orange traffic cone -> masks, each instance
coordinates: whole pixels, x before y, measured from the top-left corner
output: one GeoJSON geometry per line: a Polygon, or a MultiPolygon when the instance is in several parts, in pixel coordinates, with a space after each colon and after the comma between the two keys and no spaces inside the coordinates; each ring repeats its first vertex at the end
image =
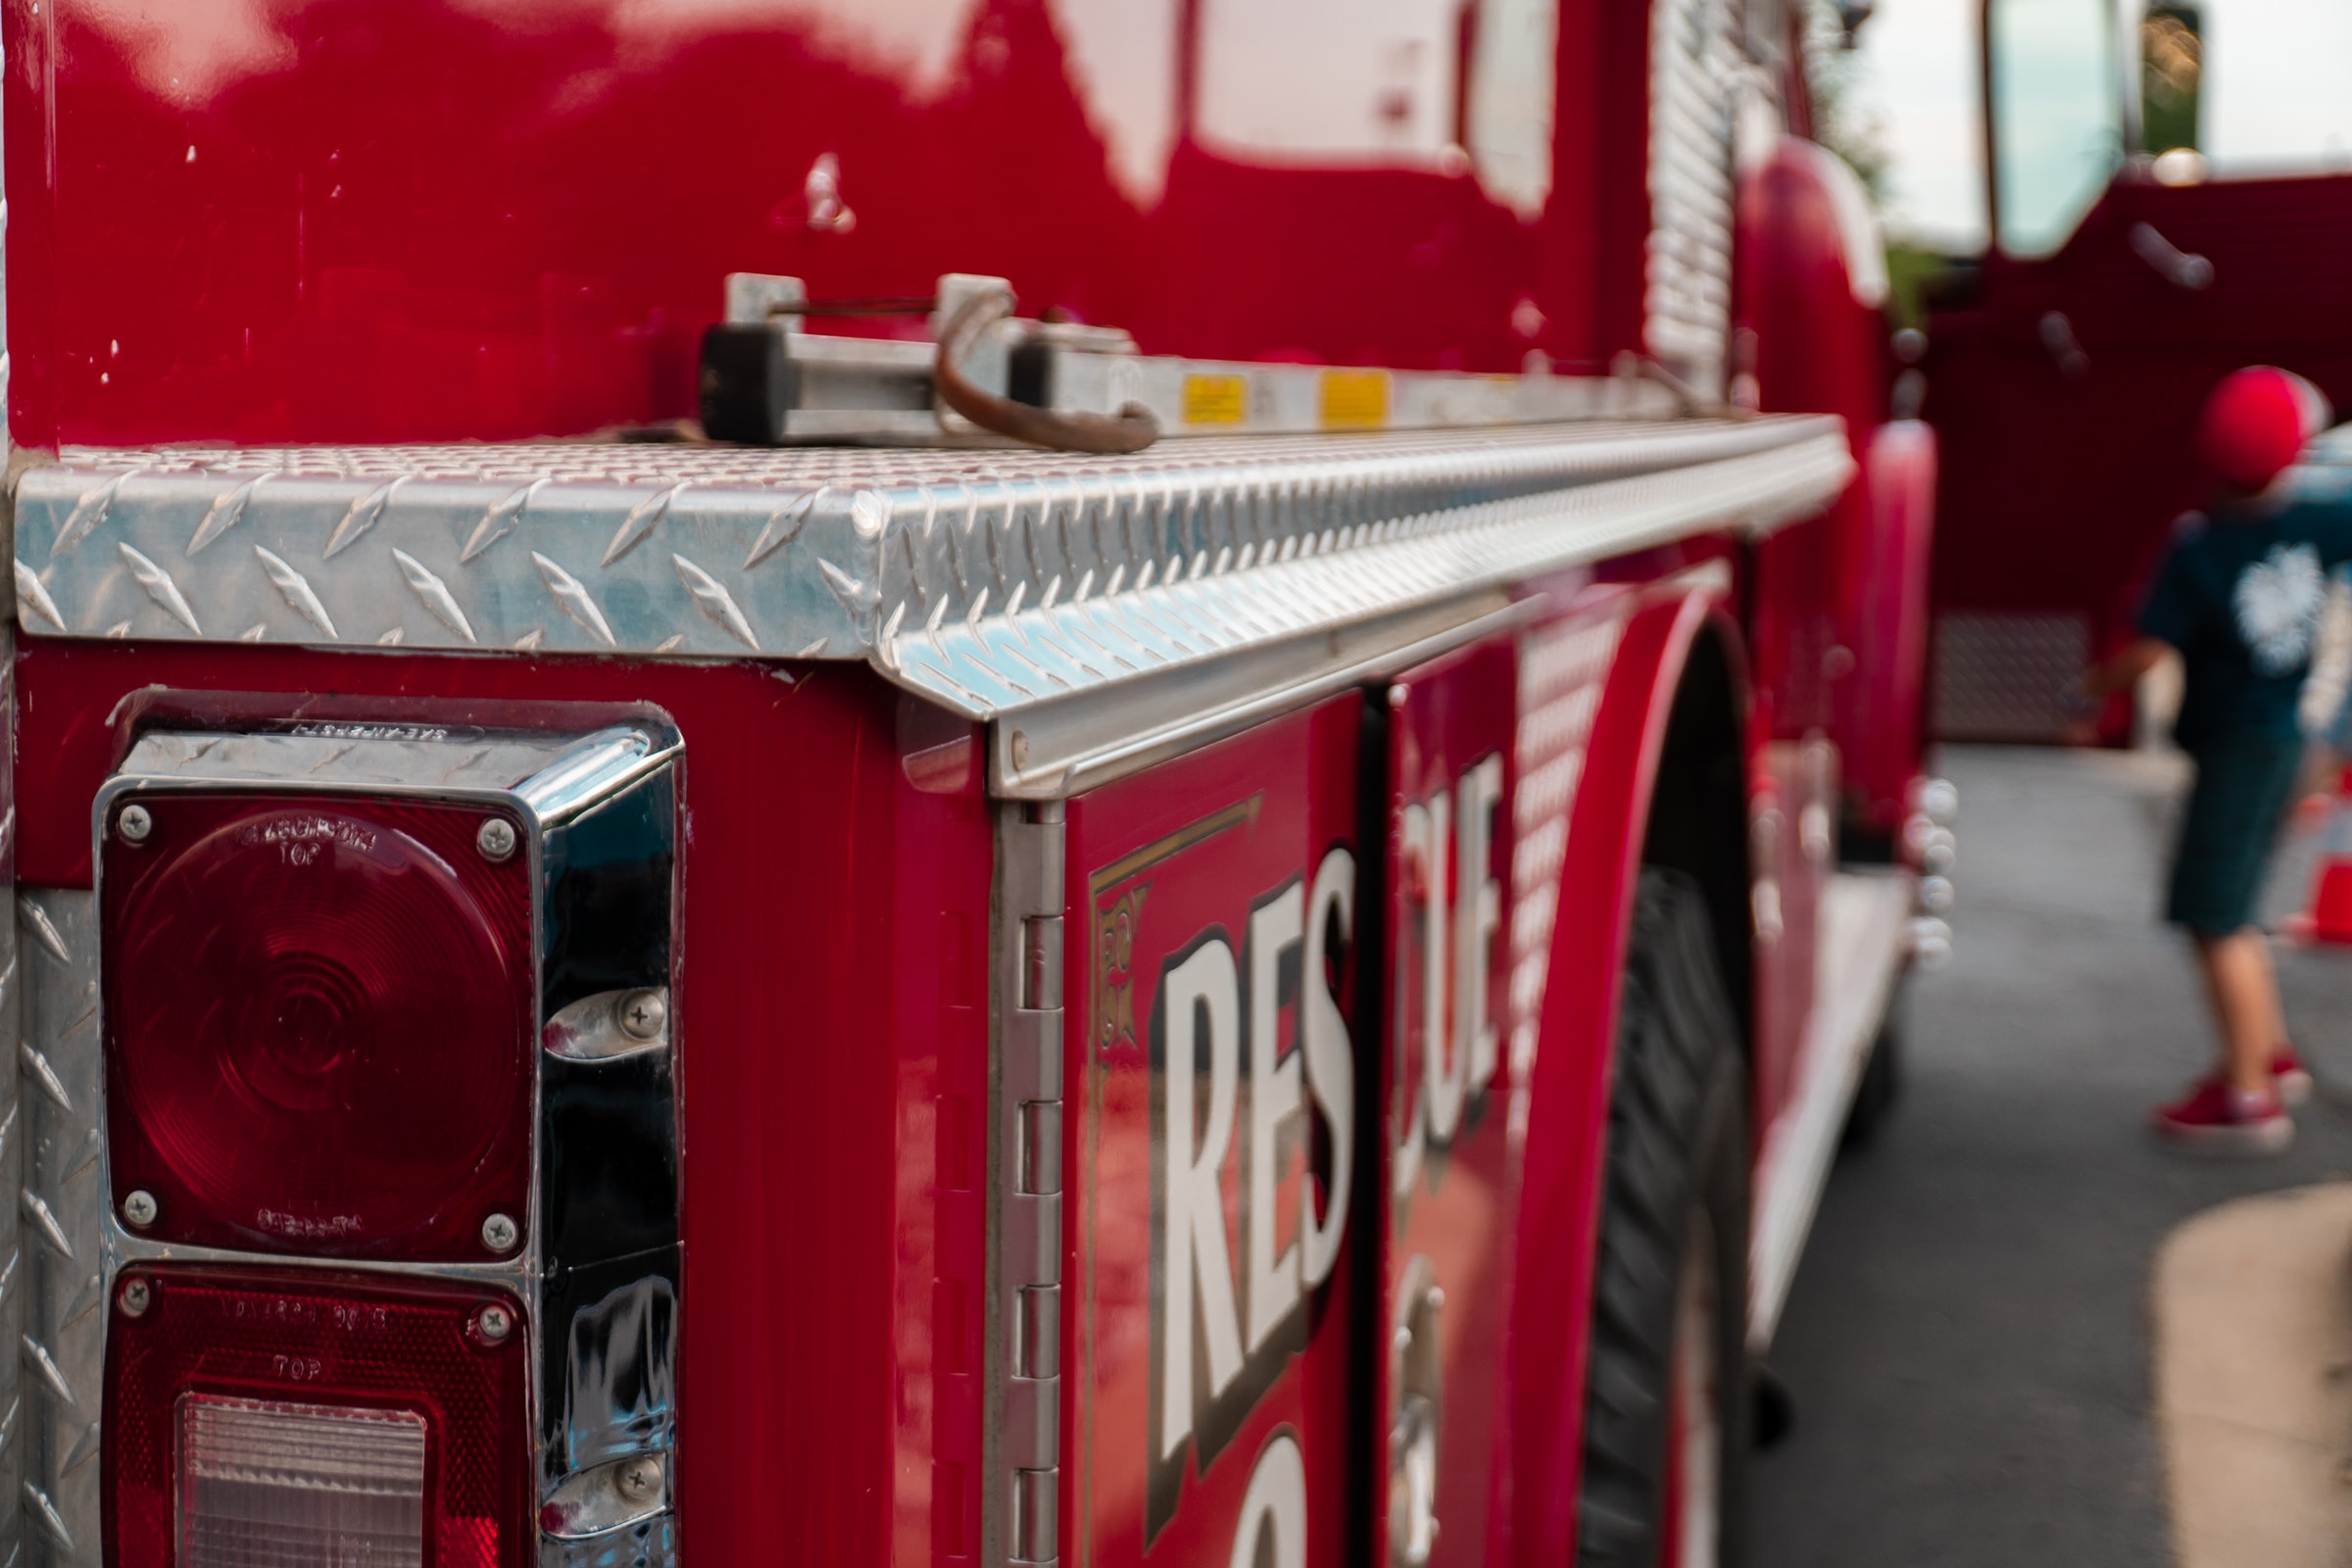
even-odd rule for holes
{"type": "Polygon", "coordinates": [[[2352,767],[2339,776],[2307,911],[2287,922],[2287,933],[2300,940],[2352,946],[2352,767]]]}

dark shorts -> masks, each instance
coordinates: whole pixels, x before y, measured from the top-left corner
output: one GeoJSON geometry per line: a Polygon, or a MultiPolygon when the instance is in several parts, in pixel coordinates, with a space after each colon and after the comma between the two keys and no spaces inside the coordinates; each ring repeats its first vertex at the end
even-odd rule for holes
{"type": "Polygon", "coordinates": [[[2301,737],[2233,736],[2212,742],[2192,754],[2197,773],[2183,818],[2172,869],[2166,918],[2196,933],[2222,937],[2255,924],[2255,907],[2305,750],[2301,737]]]}

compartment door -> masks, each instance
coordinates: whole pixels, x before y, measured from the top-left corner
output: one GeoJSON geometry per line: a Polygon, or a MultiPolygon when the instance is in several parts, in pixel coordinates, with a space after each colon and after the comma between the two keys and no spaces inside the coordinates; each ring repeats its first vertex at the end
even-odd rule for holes
{"type": "Polygon", "coordinates": [[[1383,1340],[1374,1366],[1384,1489],[1374,1531],[1387,1542],[1373,1562],[1470,1564],[1500,1558],[1504,1417],[1502,1372],[1519,1174],[1506,974],[1510,937],[1518,648],[1501,638],[1442,658],[1396,680],[1389,689],[1389,785],[1378,1211],[1366,1228],[1378,1246],[1383,1340]]]}
{"type": "Polygon", "coordinates": [[[1360,973],[1369,963],[1358,906],[1368,877],[1357,842],[1365,704],[1352,692],[1076,798],[1067,808],[1066,1126],[1061,1560],[1095,1566],[1326,1568],[1363,1560],[1368,1392],[1354,1372],[1378,1307],[1363,1272],[1376,1132],[1367,1126],[1377,1048],[1356,1017],[1360,973]]]}

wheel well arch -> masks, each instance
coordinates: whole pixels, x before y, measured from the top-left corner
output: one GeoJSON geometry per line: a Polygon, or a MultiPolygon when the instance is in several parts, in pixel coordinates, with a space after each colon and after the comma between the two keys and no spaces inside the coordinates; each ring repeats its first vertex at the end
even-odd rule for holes
{"type": "Polygon", "coordinates": [[[1745,676],[1736,631],[1721,614],[1709,616],[1692,640],[1676,687],[1646,809],[1641,863],[1686,874],[1701,887],[1709,908],[1718,961],[1740,1032],[1743,1053],[1752,1056],[1754,1039],[1752,912],[1748,830],[1745,676]]]}
{"type": "Polygon", "coordinates": [[[1742,1054],[1752,1065],[1755,1033],[1748,817],[1749,715],[1745,650],[1723,585],[1687,579],[1653,584],[1628,608],[1598,701],[1570,820],[1529,1099],[1514,1309],[1512,1426],[1514,1464],[1530,1481],[1516,1488],[1511,1530],[1517,1556],[1564,1561],[1575,1540],[1602,1144],[1621,989],[1636,886],[1644,864],[1684,871],[1703,888],[1742,1054]]]}

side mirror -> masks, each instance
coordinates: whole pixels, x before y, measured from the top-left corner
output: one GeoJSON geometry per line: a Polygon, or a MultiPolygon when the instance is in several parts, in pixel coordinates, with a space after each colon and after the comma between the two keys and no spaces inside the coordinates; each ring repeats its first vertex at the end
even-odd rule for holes
{"type": "Polygon", "coordinates": [[[2147,10],[2138,26],[2139,77],[2143,149],[2159,158],[2178,149],[2199,151],[2199,112],[2203,60],[2203,20],[2200,6],[2188,0],[2156,0],[2147,10]]]}

